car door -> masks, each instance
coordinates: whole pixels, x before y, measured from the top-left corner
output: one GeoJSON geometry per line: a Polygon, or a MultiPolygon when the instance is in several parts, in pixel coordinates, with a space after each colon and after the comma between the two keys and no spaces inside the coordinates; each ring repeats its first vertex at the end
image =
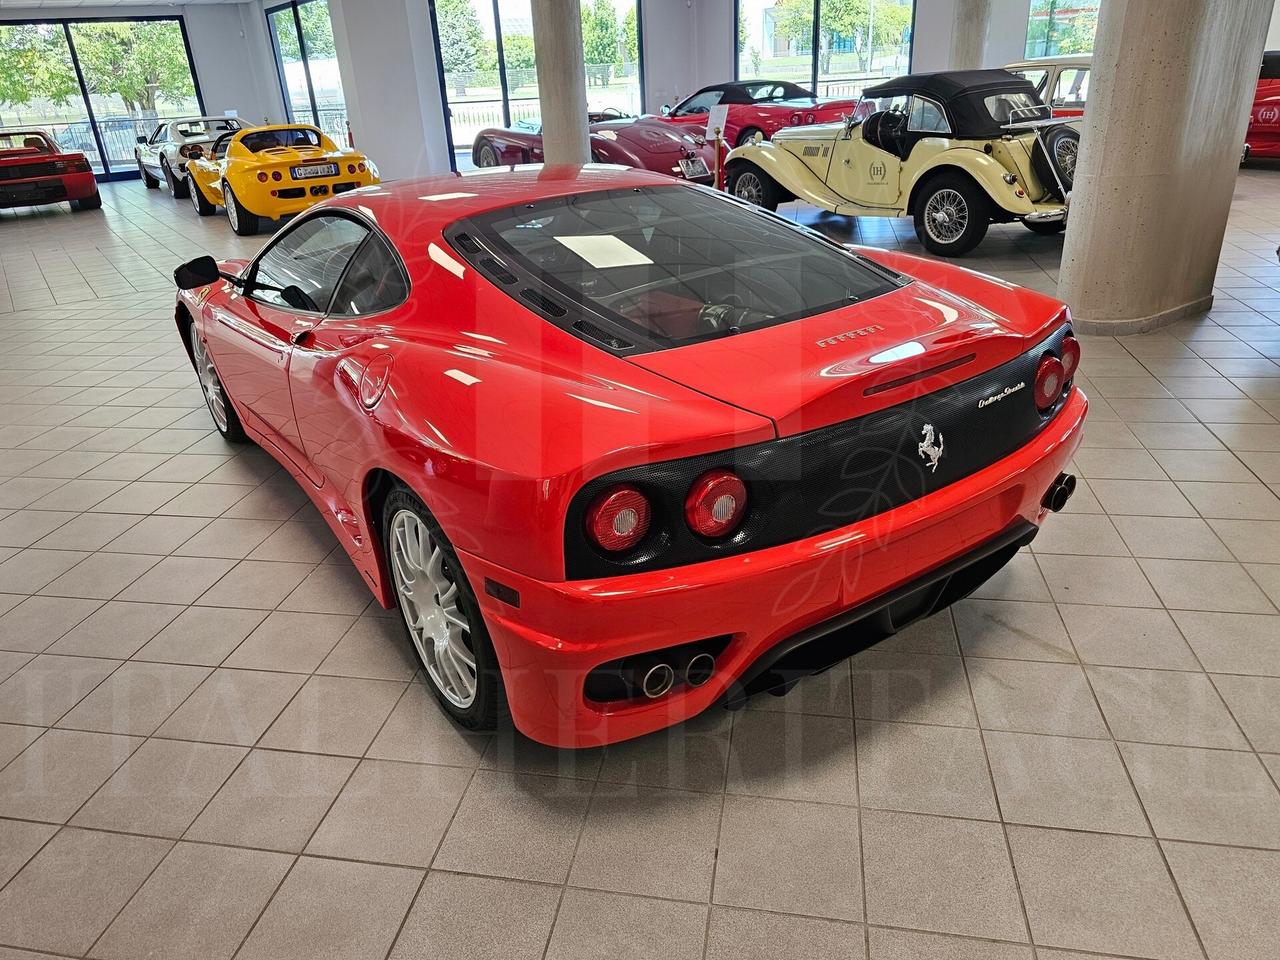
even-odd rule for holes
{"type": "Polygon", "coordinates": [[[250,412],[251,426],[266,437],[297,465],[305,468],[305,458],[290,395],[288,369],[295,340],[314,328],[322,318],[346,265],[369,231],[364,226],[347,217],[321,213],[298,221],[272,241],[247,270],[245,288],[229,298],[225,306],[211,308],[205,327],[206,338],[221,380],[232,398],[250,412]]]}
{"type": "Polygon", "coordinates": [[[147,169],[149,173],[159,176],[159,151],[168,138],[168,123],[161,123],[152,133],[145,143],[139,144],[138,155],[141,162],[147,169]]]}
{"type": "MultiPolygon", "coordinates": [[[[862,123],[852,129],[847,139],[837,139],[828,178],[830,186],[839,194],[862,206],[877,208],[897,208],[900,204],[902,177],[902,162],[899,155],[887,149],[878,141],[869,143],[864,135],[868,130],[868,122],[865,118],[862,123]]],[[[897,96],[877,102],[875,113],[888,112],[906,114],[909,108],[909,97],[897,96]]],[[[907,122],[905,115],[901,123],[904,135],[907,122]]]]}

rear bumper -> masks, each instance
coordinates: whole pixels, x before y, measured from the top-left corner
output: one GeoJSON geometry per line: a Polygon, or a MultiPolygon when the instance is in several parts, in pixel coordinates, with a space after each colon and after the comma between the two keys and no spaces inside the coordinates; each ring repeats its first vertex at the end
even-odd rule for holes
{"type": "Polygon", "coordinates": [[[377,183],[377,179],[367,172],[350,174],[344,171],[338,177],[297,181],[287,179],[263,184],[254,179],[250,182],[232,183],[232,189],[244,207],[258,216],[270,219],[276,219],[301,212],[322,201],[351,190],[377,183]],[[286,191],[302,191],[302,196],[279,196],[286,191]],[[271,195],[275,189],[277,196],[271,195]]]}
{"type": "Polygon", "coordinates": [[[1022,220],[1031,223],[1046,223],[1061,222],[1066,220],[1068,211],[1065,206],[1048,209],[1038,210],[1023,217],[1022,220]]]}
{"type": "Polygon", "coordinates": [[[789,638],[830,621],[985,546],[1019,525],[1040,525],[1046,513],[1041,500],[1080,442],[1087,405],[1083,392],[1076,388],[1058,415],[1033,441],[996,463],[934,493],[840,530],[771,548],[688,566],[598,580],[542,583],[463,552],[461,560],[481,605],[502,669],[514,724],[528,737],[556,747],[587,747],[628,739],[684,721],[730,695],[759,658],[789,638]],[[656,700],[603,705],[586,699],[584,680],[593,667],[618,658],[726,634],[732,639],[717,660],[713,678],[700,688],[681,687],[656,700]],[[485,593],[486,577],[519,592],[518,608],[485,593]]]}
{"type": "Polygon", "coordinates": [[[97,193],[97,183],[92,171],[13,180],[0,181],[0,208],[45,204],[82,199],[97,193]]]}

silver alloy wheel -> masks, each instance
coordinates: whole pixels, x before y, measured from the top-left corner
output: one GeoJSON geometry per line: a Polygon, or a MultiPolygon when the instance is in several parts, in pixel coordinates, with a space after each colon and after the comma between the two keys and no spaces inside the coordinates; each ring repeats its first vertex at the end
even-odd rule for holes
{"type": "Polygon", "coordinates": [[[478,151],[475,163],[477,167],[484,168],[497,166],[497,158],[493,147],[486,143],[478,151]]]}
{"type": "Polygon", "coordinates": [[[762,181],[756,173],[748,171],[741,174],[735,182],[734,192],[735,196],[758,206],[763,206],[764,190],[762,181]]]}
{"type": "Polygon", "coordinates": [[[197,213],[200,214],[200,201],[198,192],[198,188],[196,184],[193,176],[189,174],[189,196],[193,206],[197,213]]]}
{"type": "Polygon", "coordinates": [[[963,235],[969,223],[969,209],[964,197],[955,189],[945,188],[933,194],[927,202],[923,219],[926,230],[934,241],[943,244],[950,244],[955,242],[963,235]]]}
{"type": "Polygon", "coordinates": [[[1079,144],[1078,140],[1070,137],[1061,137],[1055,147],[1056,160],[1060,169],[1067,178],[1074,179],[1074,173],[1078,156],[1079,144]]]}
{"type": "Polygon", "coordinates": [[[201,387],[212,417],[221,432],[227,432],[229,422],[227,413],[226,398],[206,346],[203,340],[193,326],[191,332],[193,357],[201,387]]]}
{"type": "Polygon", "coordinates": [[[233,230],[238,233],[238,215],[236,207],[236,201],[230,189],[229,185],[223,180],[223,194],[224,204],[227,214],[228,220],[233,230]]]}
{"type": "Polygon", "coordinates": [[[451,704],[464,709],[474,702],[477,691],[477,672],[475,656],[468,644],[470,626],[459,605],[460,590],[449,574],[443,549],[432,537],[426,525],[413,511],[401,509],[392,517],[390,551],[395,584],[400,607],[412,639],[433,683],[451,704]]]}

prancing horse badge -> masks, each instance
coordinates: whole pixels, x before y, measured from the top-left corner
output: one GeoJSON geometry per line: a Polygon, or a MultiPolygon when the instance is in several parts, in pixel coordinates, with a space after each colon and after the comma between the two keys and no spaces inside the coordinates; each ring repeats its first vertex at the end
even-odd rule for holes
{"type": "Polygon", "coordinates": [[[944,439],[940,432],[936,434],[936,444],[935,440],[935,427],[931,424],[925,424],[922,431],[923,435],[922,441],[917,445],[918,453],[932,472],[936,473],[936,469],[944,451],[944,439]]]}

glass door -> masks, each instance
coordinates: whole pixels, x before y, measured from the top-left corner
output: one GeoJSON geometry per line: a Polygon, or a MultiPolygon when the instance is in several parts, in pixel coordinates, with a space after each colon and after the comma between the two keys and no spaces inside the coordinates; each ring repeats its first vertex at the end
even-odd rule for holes
{"type": "Polygon", "coordinates": [[[328,0],[304,0],[267,9],[267,17],[277,62],[277,68],[289,121],[316,124],[338,143],[347,143],[347,112],[337,60],[328,0]]]}

